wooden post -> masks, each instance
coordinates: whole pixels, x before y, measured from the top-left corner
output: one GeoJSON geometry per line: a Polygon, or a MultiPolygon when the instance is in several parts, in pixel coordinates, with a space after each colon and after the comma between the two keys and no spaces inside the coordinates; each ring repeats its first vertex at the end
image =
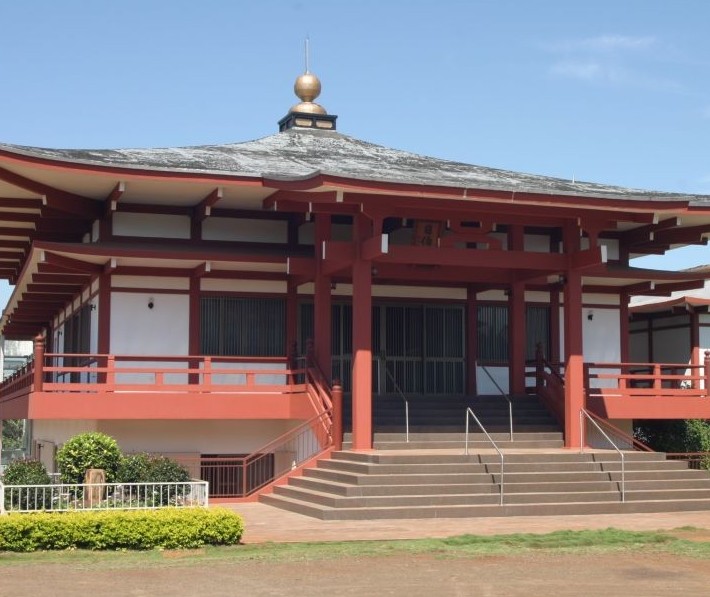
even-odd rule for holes
{"type": "Polygon", "coordinates": [[[582,320],[582,300],[581,277],[580,272],[568,269],[566,285],[564,291],[564,328],[565,340],[564,345],[566,358],[565,377],[565,448],[580,448],[580,421],[579,417],[580,409],[584,407],[584,376],[583,353],[582,320]]]}
{"type": "Polygon", "coordinates": [[[580,410],[585,407],[584,400],[584,365],[582,355],[571,355],[567,361],[565,371],[565,447],[570,448],[582,448],[580,436],[581,431],[580,416],[580,410]]]}
{"type": "Polygon", "coordinates": [[[653,367],[653,389],[662,389],[661,378],[661,370],[660,366],[657,362],[653,367]]]}
{"type": "Polygon", "coordinates": [[[343,391],[339,380],[335,380],[332,389],[332,400],[333,404],[332,421],[333,446],[335,450],[342,450],[343,434],[343,391]]]}
{"type": "Polygon", "coordinates": [[[525,298],[525,284],[520,282],[511,283],[509,302],[509,381],[510,393],[518,395],[525,393],[526,323],[525,298]]]}
{"type": "Polygon", "coordinates": [[[704,383],[705,395],[710,398],[710,351],[706,350],[704,353],[704,383]]]}
{"type": "Polygon", "coordinates": [[[111,392],[115,391],[115,355],[109,354],[106,358],[106,390],[107,392],[111,392]]]}
{"type": "Polygon", "coordinates": [[[33,354],[34,356],[34,374],[33,383],[35,392],[39,392],[43,391],[44,369],[44,358],[45,340],[43,336],[39,335],[34,338],[33,354]]]}
{"type": "MultiPolygon", "coordinates": [[[[353,327],[352,342],[353,363],[352,368],[352,433],[354,450],[372,450],[372,278],[371,261],[363,259],[359,253],[352,266],[353,299],[353,309],[352,323],[353,327]]],[[[358,244],[358,252],[362,242],[371,236],[371,224],[364,215],[356,215],[354,225],[354,239],[358,244]]]]}

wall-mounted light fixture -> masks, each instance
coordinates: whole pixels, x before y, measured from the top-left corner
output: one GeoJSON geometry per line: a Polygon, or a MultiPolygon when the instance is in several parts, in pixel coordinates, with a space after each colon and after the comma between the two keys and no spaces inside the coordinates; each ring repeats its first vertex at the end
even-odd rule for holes
{"type": "Polygon", "coordinates": [[[155,304],[154,298],[152,297],[151,296],[148,300],[148,305],[147,303],[148,308],[152,310],[154,308],[155,304]]]}
{"type": "Polygon", "coordinates": [[[587,314],[587,318],[590,322],[591,321],[594,319],[594,312],[591,310],[589,310],[587,314]]]}
{"type": "Polygon", "coordinates": [[[371,268],[371,272],[372,276],[377,276],[379,273],[378,268],[374,266],[371,268]]]}

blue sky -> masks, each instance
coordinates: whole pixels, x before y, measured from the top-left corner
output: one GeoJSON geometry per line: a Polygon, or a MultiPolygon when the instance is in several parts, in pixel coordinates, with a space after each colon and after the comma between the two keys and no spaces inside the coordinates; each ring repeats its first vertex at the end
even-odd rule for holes
{"type": "MultiPolygon", "coordinates": [[[[0,3],[0,142],[51,147],[142,147],[237,142],[275,133],[277,120],[297,101],[292,92],[293,79],[303,71],[303,39],[311,38],[311,68],[324,82],[320,103],[339,117],[338,130],[373,142],[444,158],[521,171],[643,188],[693,193],[710,193],[710,165],[707,146],[710,130],[710,4],[707,0],[481,1],[334,1],[123,0],[109,3],[86,0],[26,0],[0,3]]],[[[710,262],[710,248],[696,248],[664,263],[670,269],[710,262]]]]}

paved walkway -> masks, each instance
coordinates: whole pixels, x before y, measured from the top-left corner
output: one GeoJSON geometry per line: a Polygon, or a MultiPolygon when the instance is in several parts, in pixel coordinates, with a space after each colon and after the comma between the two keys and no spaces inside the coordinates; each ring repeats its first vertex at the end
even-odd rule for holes
{"type": "Polygon", "coordinates": [[[661,530],[690,526],[710,530],[710,511],[692,512],[555,516],[498,517],[472,518],[357,521],[324,521],[279,509],[260,503],[243,503],[225,505],[242,515],[245,520],[246,531],[243,539],[244,543],[367,540],[438,538],[464,534],[491,535],[517,533],[546,533],[558,530],[575,530],[615,528],[627,530],[661,530]]]}

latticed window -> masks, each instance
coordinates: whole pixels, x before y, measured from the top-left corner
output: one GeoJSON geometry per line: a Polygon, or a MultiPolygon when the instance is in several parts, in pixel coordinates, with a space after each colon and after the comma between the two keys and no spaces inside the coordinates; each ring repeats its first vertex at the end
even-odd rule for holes
{"type": "Polygon", "coordinates": [[[534,360],[536,357],[536,348],[538,343],[541,344],[544,356],[549,358],[550,334],[550,306],[528,305],[526,311],[526,360],[534,360]]]}
{"type": "Polygon", "coordinates": [[[284,356],[286,351],[285,340],[285,300],[276,298],[217,297],[202,297],[201,304],[201,353],[207,355],[232,356],[284,356]]]}
{"type": "Polygon", "coordinates": [[[509,355],[508,316],[508,305],[478,305],[478,358],[485,363],[507,363],[509,355]]]}

